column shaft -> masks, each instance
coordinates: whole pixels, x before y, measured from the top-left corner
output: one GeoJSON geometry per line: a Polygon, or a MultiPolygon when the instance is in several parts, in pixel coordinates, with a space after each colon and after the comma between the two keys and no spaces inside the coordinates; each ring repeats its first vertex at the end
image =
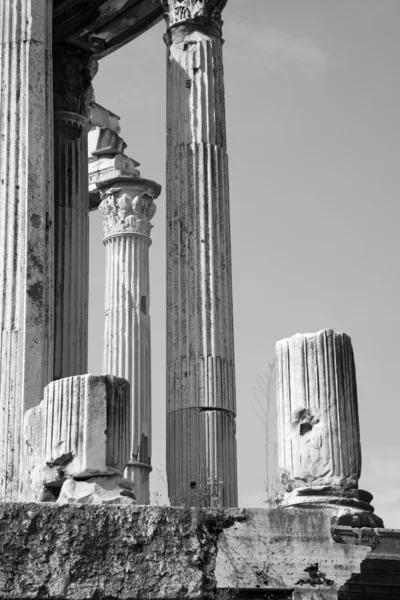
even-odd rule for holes
{"type": "Polygon", "coordinates": [[[41,401],[44,386],[52,379],[52,320],[53,310],[52,245],[53,241],[52,170],[52,86],[51,55],[52,1],[38,0],[33,3],[27,0],[0,0],[0,223],[0,497],[0,501],[16,501],[18,496],[21,425],[23,411],[35,406],[41,401]]]}
{"type": "Polygon", "coordinates": [[[347,335],[326,330],[314,334],[296,335],[277,344],[277,370],[279,423],[279,452],[281,473],[284,483],[292,489],[305,486],[341,486],[357,488],[361,470],[361,454],[355,366],[351,340],[347,335]]]}
{"type": "Polygon", "coordinates": [[[195,10],[189,1],[175,8],[175,1],[163,1],[170,27],[166,36],[168,47],[167,76],[167,333],[167,468],[170,502],[194,505],[220,502],[225,506],[235,506],[237,502],[235,419],[236,412],[229,193],[220,15],[216,9],[216,3],[205,2],[198,22],[193,20],[195,10]],[[197,433],[194,438],[186,435],[187,422],[197,433]],[[214,415],[205,417],[204,411],[215,411],[214,415]],[[191,461],[189,456],[200,453],[197,460],[191,461]],[[218,488],[219,496],[210,492],[218,488]]]}
{"type": "Polygon", "coordinates": [[[131,441],[130,460],[124,475],[135,484],[135,494],[139,504],[149,504],[149,476],[151,469],[151,364],[149,260],[151,220],[155,213],[156,208],[152,198],[159,195],[160,187],[153,182],[135,176],[131,179],[114,181],[113,187],[100,188],[102,200],[99,208],[103,215],[106,255],[106,288],[105,311],[104,372],[126,378],[131,383],[131,441]]]}
{"type": "Polygon", "coordinates": [[[55,272],[56,287],[55,300],[55,335],[54,378],[58,379],[87,372],[88,330],[88,251],[89,223],[88,167],[87,163],[88,147],[87,137],[89,126],[88,119],[89,105],[93,95],[91,82],[97,70],[97,64],[90,55],[76,48],[66,46],[54,47],[54,106],[55,168],[55,237],[56,241],[55,272]]]}
{"type": "Polygon", "coordinates": [[[55,111],[55,120],[55,260],[56,286],[54,378],[57,379],[87,372],[88,324],[89,215],[87,152],[87,138],[88,122],[85,117],[69,112],[55,111]]]}
{"type": "Polygon", "coordinates": [[[144,236],[131,234],[112,237],[106,240],[106,293],[104,355],[104,372],[114,374],[127,379],[131,385],[132,402],[131,421],[131,461],[136,461],[150,465],[151,452],[151,363],[149,299],[149,247],[151,240],[144,236]]]}

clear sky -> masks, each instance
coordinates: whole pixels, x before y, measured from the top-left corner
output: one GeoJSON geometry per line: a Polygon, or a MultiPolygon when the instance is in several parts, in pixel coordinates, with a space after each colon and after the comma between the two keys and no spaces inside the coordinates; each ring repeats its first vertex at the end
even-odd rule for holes
{"type": "MultiPolygon", "coordinates": [[[[299,332],[312,332],[327,328],[345,332],[352,337],[357,371],[363,465],[360,486],[373,494],[376,511],[389,527],[400,528],[400,399],[396,379],[400,363],[399,196],[400,114],[400,0],[229,0],[224,13],[224,52],[230,180],[238,415],[237,424],[240,506],[261,506],[265,496],[265,438],[254,391],[259,375],[263,376],[274,357],[274,342],[299,332]]],[[[127,154],[141,163],[141,175],[165,185],[165,66],[164,23],[160,23],[141,37],[100,62],[100,70],[94,81],[96,101],[121,116],[121,134],[128,145],[127,154]]],[[[151,256],[152,379],[153,385],[153,446],[152,501],[165,502],[165,194],[163,190],[153,222],[151,256]]],[[[91,220],[89,372],[101,373],[104,308],[104,257],[100,214],[92,214],[91,220]]],[[[270,433],[271,457],[276,438],[272,424],[270,433]]]]}

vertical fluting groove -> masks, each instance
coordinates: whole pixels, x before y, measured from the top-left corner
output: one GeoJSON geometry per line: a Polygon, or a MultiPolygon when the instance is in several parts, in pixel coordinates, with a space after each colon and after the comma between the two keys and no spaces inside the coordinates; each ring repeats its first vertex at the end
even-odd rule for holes
{"type": "Polygon", "coordinates": [[[228,169],[226,152],[224,94],[221,40],[198,33],[195,40],[187,44],[173,41],[169,49],[168,70],[167,157],[167,470],[171,503],[199,503],[200,489],[208,489],[214,496],[221,480],[230,480],[222,496],[224,505],[237,497],[235,427],[226,428],[218,419],[235,419],[236,412],[230,239],[228,169]],[[193,458],[194,438],[202,450],[193,458]],[[219,409],[214,413],[203,413],[203,409],[219,409]],[[187,435],[186,425],[194,434],[187,435]],[[232,437],[227,442],[224,435],[232,437]]]}
{"type": "Polygon", "coordinates": [[[55,150],[56,154],[55,175],[56,196],[55,200],[56,236],[56,267],[55,272],[56,286],[55,309],[56,318],[55,329],[55,345],[54,378],[57,379],[85,373],[87,369],[88,302],[88,254],[89,232],[87,180],[87,118],[78,114],[62,111],[55,111],[55,150]]]}
{"type": "Polygon", "coordinates": [[[353,356],[350,338],[344,334],[337,334],[329,329],[315,334],[300,334],[277,343],[277,369],[279,453],[280,468],[285,481],[292,487],[327,485],[356,487],[360,474],[361,458],[354,359],[349,362],[349,355],[353,356]],[[303,387],[304,381],[308,381],[308,388],[303,387]]]}
{"type": "Polygon", "coordinates": [[[52,3],[47,0],[38,0],[33,8],[31,0],[0,1],[0,275],[0,501],[13,501],[18,500],[20,443],[23,411],[40,403],[44,387],[52,377],[52,279],[52,213],[51,74],[51,23],[52,3]]]}

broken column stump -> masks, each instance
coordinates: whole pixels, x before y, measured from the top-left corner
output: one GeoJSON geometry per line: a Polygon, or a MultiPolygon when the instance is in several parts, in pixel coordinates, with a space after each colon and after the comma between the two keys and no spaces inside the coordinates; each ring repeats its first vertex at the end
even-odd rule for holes
{"type": "Polygon", "coordinates": [[[135,504],[132,484],[122,477],[123,471],[129,459],[130,441],[130,386],[126,380],[112,376],[81,375],[62,379],[51,383],[44,389],[44,399],[39,406],[26,412],[24,418],[24,443],[22,461],[21,501],[51,501],[61,503],[118,504],[135,504]]]}
{"type": "Polygon", "coordinates": [[[336,508],[343,523],[358,526],[383,527],[382,520],[374,514],[374,509],[370,503],[373,497],[370,493],[357,487],[361,472],[361,453],[356,376],[353,351],[350,337],[343,333],[337,333],[331,330],[324,330],[313,334],[298,334],[277,343],[277,379],[279,458],[281,477],[285,492],[282,506],[325,507],[336,508]]]}

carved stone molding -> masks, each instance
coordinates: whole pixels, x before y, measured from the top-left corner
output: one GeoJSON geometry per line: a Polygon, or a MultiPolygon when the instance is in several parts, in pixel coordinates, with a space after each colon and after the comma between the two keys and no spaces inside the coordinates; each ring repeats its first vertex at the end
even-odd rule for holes
{"type": "Polygon", "coordinates": [[[88,132],[89,128],[89,120],[84,116],[76,113],[65,111],[56,111],[54,115],[54,121],[55,129],[62,132],[64,136],[71,140],[79,139],[83,134],[88,132]]]}
{"type": "Polygon", "coordinates": [[[197,24],[205,26],[215,24],[219,25],[221,22],[221,14],[227,3],[227,0],[161,0],[161,4],[164,11],[166,20],[169,27],[181,24],[197,24]]]}
{"type": "Polygon", "coordinates": [[[85,52],[77,48],[66,46],[57,46],[53,48],[53,84],[54,106],[54,111],[66,111],[80,114],[88,117],[90,110],[90,104],[93,100],[93,95],[92,80],[96,74],[98,69],[98,64],[91,54],[85,52]]]}
{"type": "Polygon", "coordinates": [[[137,187],[127,184],[126,186],[122,185],[110,188],[104,191],[100,191],[102,201],[98,207],[103,216],[103,229],[105,238],[118,234],[127,234],[131,233],[141,234],[149,237],[152,226],[150,222],[156,211],[156,206],[150,189],[141,190],[137,187]]]}

